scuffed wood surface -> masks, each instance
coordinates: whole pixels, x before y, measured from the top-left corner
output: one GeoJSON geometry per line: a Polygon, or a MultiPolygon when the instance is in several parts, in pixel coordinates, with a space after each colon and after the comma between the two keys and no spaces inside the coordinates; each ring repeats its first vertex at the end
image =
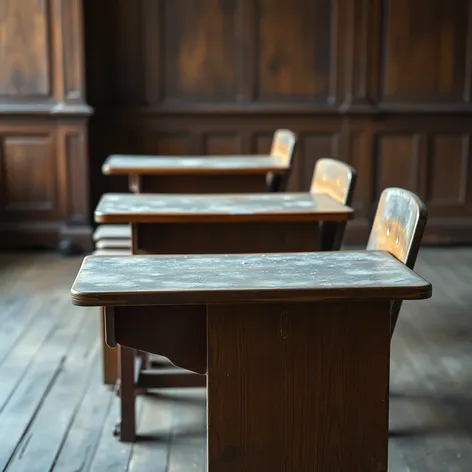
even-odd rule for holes
{"type": "Polygon", "coordinates": [[[236,155],[212,157],[204,156],[157,156],[135,155],[112,155],[107,158],[102,167],[102,172],[107,175],[128,174],[148,175],[157,174],[168,174],[227,173],[265,173],[273,171],[283,171],[288,169],[289,163],[269,155],[236,155]]]}
{"type": "Polygon", "coordinates": [[[103,306],[214,303],[282,300],[391,299],[422,299],[431,297],[431,285],[386,252],[376,251],[339,252],[200,256],[144,256],[86,257],[71,290],[73,304],[87,306],[103,306]]]}
{"type": "Polygon", "coordinates": [[[383,191],[378,206],[367,245],[368,250],[386,250],[408,266],[413,269],[420,246],[427,220],[427,208],[416,194],[401,188],[388,188],[383,191]]]}
{"type": "MultiPolygon", "coordinates": [[[[120,443],[111,433],[118,417],[119,398],[101,383],[101,364],[94,348],[98,341],[97,310],[70,306],[69,287],[82,261],[77,257],[63,258],[54,253],[4,252],[0,254],[0,369],[1,401],[0,423],[2,470],[13,472],[29,470],[63,472],[80,471],[99,472],[116,470],[138,472],[187,471],[190,463],[195,472],[206,472],[206,414],[205,389],[160,390],[138,397],[138,430],[142,440],[134,444],[120,443]],[[58,395],[65,395],[59,415],[57,406],[51,416],[50,404],[56,405],[58,395]],[[63,330],[72,325],[75,342],[63,330]],[[36,435],[42,440],[43,449],[38,453],[36,435]],[[81,344],[84,350],[78,353],[73,344],[81,344]],[[69,372],[73,372],[73,384],[69,386],[69,372]]],[[[426,302],[405,302],[392,342],[389,459],[389,472],[470,472],[472,468],[472,434],[470,408],[472,401],[471,377],[472,361],[472,325],[470,321],[472,248],[425,248],[421,249],[416,267],[434,285],[434,297],[426,302]]]]}
{"type": "Polygon", "coordinates": [[[97,222],[107,223],[111,222],[132,223],[167,222],[240,221],[262,221],[266,220],[275,221],[306,221],[345,220],[352,216],[353,212],[352,208],[338,203],[325,194],[296,193],[264,194],[203,195],[135,194],[105,194],[101,199],[95,211],[95,218],[97,222]]]}
{"type": "Polygon", "coordinates": [[[315,166],[312,183],[310,189],[310,193],[323,193],[330,196],[334,200],[340,203],[349,205],[353,195],[357,176],[355,169],[344,162],[328,158],[318,159],[315,166]]]}

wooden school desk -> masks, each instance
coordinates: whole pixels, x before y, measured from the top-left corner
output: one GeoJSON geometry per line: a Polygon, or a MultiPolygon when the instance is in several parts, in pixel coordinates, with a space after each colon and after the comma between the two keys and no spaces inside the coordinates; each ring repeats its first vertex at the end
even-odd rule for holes
{"type": "Polygon", "coordinates": [[[141,256],[89,257],[85,259],[72,289],[73,304],[84,306],[105,306],[108,342],[167,356],[177,365],[207,376],[207,410],[208,472],[258,472],[263,470],[309,472],[322,471],[387,472],[390,332],[390,308],[393,300],[430,298],[431,285],[385,251],[358,251],[285,254],[178,256],[141,256]],[[183,320],[188,329],[181,330],[183,320]]]}
{"type": "MultiPolygon", "coordinates": [[[[307,193],[286,194],[282,193],[265,194],[172,195],[164,194],[108,194],[103,196],[95,211],[96,221],[100,223],[132,223],[132,252],[152,254],[215,254],[271,252],[316,251],[320,248],[320,223],[327,220],[345,222],[352,214],[352,209],[336,202],[327,195],[307,193]]],[[[120,347],[121,368],[120,385],[122,419],[116,431],[122,441],[135,441],[135,391],[144,387],[183,386],[199,385],[201,379],[195,379],[185,370],[147,369],[147,362],[135,362],[135,351],[120,347]]],[[[116,371],[116,352],[111,352],[104,344],[103,351],[109,354],[105,359],[105,371],[116,371]]]]}
{"type": "Polygon", "coordinates": [[[187,195],[151,194],[107,194],[102,197],[95,211],[95,220],[99,223],[132,223],[132,250],[134,254],[143,253],[166,254],[202,254],[260,252],[315,251],[319,249],[319,224],[324,221],[345,221],[352,216],[353,210],[349,207],[339,204],[327,195],[306,193],[187,195]]]}
{"type": "Polygon", "coordinates": [[[140,193],[222,193],[267,192],[267,176],[271,174],[284,174],[288,172],[290,167],[290,161],[283,161],[273,156],[221,156],[215,157],[201,156],[185,157],[112,155],[107,158],[102,167],[102,172],[107,175],[129,175],[130,191],[140,193]]]}

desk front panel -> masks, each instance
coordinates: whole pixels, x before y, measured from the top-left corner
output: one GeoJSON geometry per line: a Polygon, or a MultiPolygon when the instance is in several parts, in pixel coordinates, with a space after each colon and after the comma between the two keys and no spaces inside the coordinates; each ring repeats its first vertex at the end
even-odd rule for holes
{"type": "Polygon", "coordinates": [[[132,249],[134,254],[227,254],[250,253],[301,252],[319,251],[319,222],[280,222],[194,223],[144,223],[132,224],[132,249]]]}

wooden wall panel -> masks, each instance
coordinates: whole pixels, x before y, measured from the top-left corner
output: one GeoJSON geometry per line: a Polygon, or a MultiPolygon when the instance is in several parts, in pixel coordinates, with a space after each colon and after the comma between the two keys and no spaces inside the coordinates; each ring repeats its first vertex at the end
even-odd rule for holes
{"type": "Polygon", "coordinates": [[[46,96],[50,95],[50,81],[51,77],[48,33],[47,0],[1,0],[0,5],[0,62],[2,70],[0,77],[0,96],[9,97],[46,96]]]}
{"type": "Polygon", "coordinates": [[[62,5],[61,12],[61,25],[65,33],[63,39],[63,55],[64,59],[63,70],[63,95],[68,102],[76,103],[84,100],[84,82],[83,59],[82,10],[78,1],[74,2],[66,2],[62,5]]]}
{"type": "Polygon", "coordinates": [[[32,213],[46,213],[54,214],[56,207],[56,188],[55,179],[50,176],[57,176],[57,170],[53,155],[53,144],[51,136],[38,134],[27,136],[5,136],[3,140],[2,173],[2,179],[1,183],[3,200],[2,209],[6,218],[12,217],[16,218],[31,218],[32,213]]]}
{"type": "MultiPolygon", "coordinates": [[[[89,183],[86,135],[87,119],[92,110],[85,102],[84,67],[83,0],[1,0],[0,6],[0,248],[38,247],[57,248],[59,241],[65,253],[90,248],[92,244],[89,207],[89,183]]],[[[102,21],[100,27],[111,39],[107,26],[114,22],[102,21]]],[[[98,62],[102,67],[103,55],[98,62]]]]}
{"type": "Polygon", "coordinates": [[[217,101],[230,101],[236,98],[238,77],[236,65],[236,25],[239,2],[232,0],[201,0],[197,1],[179,0],[167,0],[165,4],[165,32],[161,32],[165,35],[165,99],[217,101]]]}
{"type": "Polygon", "coordinates": [[[252,134],[251,147],[251,152],[255,154],[269,154],[271,148],[273,137],[273,133],[267,132],[256,132],[252,134]]]}
{"type": "Polygon", "coordinates": [[[436,104],[456,104],[470,101],[470,69],[467,65],[467,55],[471,53],[470,26],[470,2],[466,0],[384,0],[382,67],[383,82],[381,93],[384,102],[436,104]]]}
{"type": "Polygon", "coordinates": [[[377,185],[374,185],[374,152],[373,133],[367,123],[361,123],[360,127],[355,125],[348,136],[349,162],[357,171],[357,180],[356,187],[353,198],[353,207],[355,208],[357,216],[364,216],[372,211],[371,207],[376,198],[375,194],[377,185]]]}
{"type": "Polygon", "coordinates": [[[458,134],[436,134],[431,139],[429,148],[427,200],[430,205],[447,207],[461,205],[465,205],[467,198],[467,186],[469,174],[470,135],[458,134]]]}
{"type": "Polygon", "coordinates": [[[84,126],[63,125],[59,128],[58,137],[59,170],[60,174],[59,180],[60,192],[62,196],[60,200],[61,208],[61,212],[70,224],[77,225],[87,224],[88,218],[87,210],[89,205],[89,196],[88,167],[84,166],[81,158],[86,152],[87,134],[84,126]],[[88,183],[84,186],[83,181],[88,183]]]}
{"type": "Polygon", "coordinates": [[[297,187],[301,190],[308,191],[310,187],[314,168],[317,160],[324,157],[330,157],[339,158],[339,133],[326,133],[310,134],[301,136],[300,147],[303,147],[303,160],[297,158],[295,165],[294,174],[298,176],[298,183],[297,187]]]}
{"type": "Polygon", "coordinates": [[[256,13],[256,38],[258,73],[257,94],[261,101],[288,101],[307,100],[318,103],[326,104],[335,101],[334,83],[336,79],[334,66],[336,59],[334,52],[335,39],[333,30],[336,26],[333,7],[337,3],[330,0],[294,0],[290,2],[278,2],[276,8],[272,0],[257,0],[258,7],[256,13]]]}
{"type": "Polygon", "coordinates": [[[190,154],[189,143],[189,136],[186,134],[174,133],[176,134],[168,133],[160,133],[156,135],[156,142],[157,146],[155,152],[156,154],[169,155],[186,155],[190,154]]]}
{"type": "Polygon", "coordinates": [[[224,155],[239,154],[242,152],[241,147],[241,139],[240,135],[234,133],[214,132],[203,134],[203,154],[214,155],[224,155]]]}
{"type": "Polygon", "coordinates": [[[357,219],[348,225],[348,241],[364,244],[379,195],[385,186],[402,186],[417,192],[429,205],[430,215],[426,241],[472,241],[472,168],[469,164],[470,147],[471,113],[472,57],[472,0],[295,0],[289,3],[270,0],[108,0],[85,0],[88,55],[89,98],[99,108],[90,128],[93,196],[91,211],[101,192],[126,189],[126,181],[100,176],[100,166],[109,153],[219,154],[269,152],[273,131],[280,127],[292,129],[299,137],[289,190],[307,190],[316,160],[321,157],[337,157],[350,163],[358,170],[358,183],[354,198],[357,219]]]}
{"type": "Polygon", "coordinates": [[[418,175],[419,157],[419,138],[417,135],[403,134],[397,134],[381,133],[376,138],[376,152],[374,166],[374,195],[378,199],[383,189],[387,187],[402,187],[417,193],[419,189],[418,175]]]}

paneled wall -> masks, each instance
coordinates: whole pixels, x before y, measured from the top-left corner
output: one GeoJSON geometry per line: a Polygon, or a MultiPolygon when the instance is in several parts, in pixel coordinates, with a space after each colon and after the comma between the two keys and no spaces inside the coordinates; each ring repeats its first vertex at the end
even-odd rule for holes
{"type": "Polygon", "coordinates": [[[83,40],[82,0],[0,0],[0,247],[46,246],[55,247],[60,243],[69,250],[90,248],[91,230],[89,215],[89,190],[87,140],[87,119],[92,110],[84,103],[83,40]]]}
{"type": "Polygon", "coordinates": [[[349,162],[360,172],[355,199],[357,217],[347,230],[351,242],[365,242],[376,202],[384,186],[401,186],[416,191],[427,203],[431,214],[426,237],[428,242],[472,242],[472,166],[470,162],[472,61],[472,2],[467,0],[323,0],[132,0],[85,0],[88,100],[96,110],[90,125],[90,143],[93,204],[103,191],[125,189],[126,182],[100,176],[100,165],[110,152],[189,154],[214,154],[267,152],[275,128],[289,127],[299,134],[295,167],[290,184],[291,190],[307,190],[315,162],[319,157],[334,156],[349,162]]]}

